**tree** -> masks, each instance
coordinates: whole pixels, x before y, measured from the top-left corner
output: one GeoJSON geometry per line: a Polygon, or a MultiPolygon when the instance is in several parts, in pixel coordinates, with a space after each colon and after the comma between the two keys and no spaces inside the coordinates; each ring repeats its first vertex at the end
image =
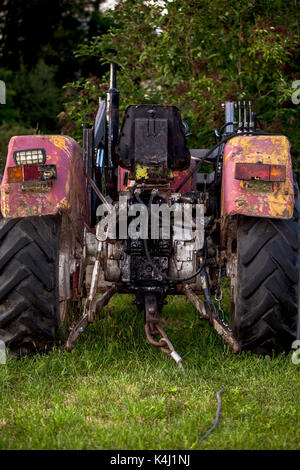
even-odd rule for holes
{"type": "MultiPolygon", "coordinates": [[[[300,144],[299,135],[300,120],[299,108],[291,103],[292,82],[300,77],[300,58],[299,9],[296,0],[216,0],[212,3],[205,0],[192,0],[184,2],[177,0],[162,1],[124,0],[115,9],[105,13],[112,25],[107,33],[81,45],[75,55],[82,57],[97,57],[101,65],[113,61],[119,64],[118,87],[121,91],[122,111],[129,103],[144,102],[174,104],[179,107],[184,118],[189,124],[193,134],[189,146],[206,146],[212,143],[212,130],[221,124],[223,119],[221,104],[226,100],[252,98],[260,115],[275,132],[286,132],[294,144],[300,144]]],[[[65,119],[71,119],[78,130],[84,110],[81,96],[88,105],[97,103],[97,96],[104,91],[107,82],[107,75],[101,78],[102,84],[95,89],[88,78],[72,84],[73,95],[66,103],[65,119]]]]}
{"type": "Polygon", "coordinates": [[[19,0],[3,0],[0,7],[0,79],[5,80],[7,85],[8,100],[7,105],[0,108],[0,123],[5,122],[11,125],[17,123],[35,128],[38,122],[42,132],[57,132],[59,128],[57,116],[62,106],[62,85],[68,81],[80,77],[84,70],[90,73],[103,72],[97,61],[92,58],[76,58],[73,51],[86,39],[90,39],[95,35],[100,35],[108,28],[99,10],[100,0],[30,0],[26,2],[19,0]]]}

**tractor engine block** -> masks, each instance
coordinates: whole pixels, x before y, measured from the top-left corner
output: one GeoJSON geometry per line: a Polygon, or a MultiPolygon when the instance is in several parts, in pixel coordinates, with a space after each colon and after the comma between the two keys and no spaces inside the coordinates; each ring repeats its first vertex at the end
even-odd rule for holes
{"type": "MultiPolygon", "coordinates": [[[[147,287],[160,287],[164,285],[169,288],[169,280],[173,279],[178,284],[197,271],[203,255],[204,236],[205,206],[202,193],[192,193],[184,195],[169,192],[163,193],[153,189],[152,193],[144,191],[138,196],[129,192],[121,193],[127,196],[128,219],[124,221],[118,217],[118,203],[114,205],[117,223],[116,234],[124,233],[124,227],[120,230],[120,224],[125,222],[128,235],[125,239],[107,237],[101,241],[100,262],[102,272],[100,276],[101,281],[121,284],[124,291],[134,292],[136,288],[147,287]],[[137,203],[139,208],[142,202],[147,213],[145,221],[135,219],[131,214],[132,207],[137,203]],[[130,226],[133,221],[137,229],[136,236],[132,237],[130,231],[130,226]],[[199,222],[196,228],[195,221],[198,217],[199,222]],[[145,230],[144,225],[148,225],[147,234],[145,230]],[[153,233],[157,234],[157,238],[152,238],[153,233]],[[153,228],[153,224],[156,224],[156,232],[153,228]],[[191,216],[187,221],[187,213],[191,216]]],[[[96,237],[89,233],[88,240],[88,251],[91,263],[96,258],[97,238],[102,240],[104,223],[98,224],[96,237]]],[[[187,281],[199,285],[199,275],[187,281]]]]}

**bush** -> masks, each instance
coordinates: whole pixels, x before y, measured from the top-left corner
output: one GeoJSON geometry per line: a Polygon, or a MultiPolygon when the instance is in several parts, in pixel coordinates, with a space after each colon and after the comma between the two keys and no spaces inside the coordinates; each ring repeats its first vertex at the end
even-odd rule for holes
{"type": "MultiPolygon", "coordinates": [[[[186,2],[178,0],[156,2],[139,0],[123,0],[115,9],[106,13],[112,26],[106,34],[94,38],[91,42],[82,44],[77,51],[77,56],[98,57],[101,64],[113,61],[119,65],[118,87],[121,92],[121,112],[128,104],[139,103],[176,104],[193,133],[189,141],[190,147],[201,147],[213,144],[213,130],[224,122],[221,103],[227,100],[254,99],[255,109],[266,124],[269,131],[286,133],[292,142],[295,156],[300,164],[300,156],[297,150],[299,141],[298,132],[300,125],[300,107],[291,103],[292,82],[300,77],[300,55],[299,12],[294,0],[256,0],[216,0],[212,2],[197,0],[186,2]]],[[[65,123],[72,123],[74,137],[80,137],[83,114],[87,108],[90,116],[97,107],[98,97],[102,95],[108,83],[108,75],[101,77],[98,87],[93,86],[91,76],[69,85],[63,117],[65,123]]]]}

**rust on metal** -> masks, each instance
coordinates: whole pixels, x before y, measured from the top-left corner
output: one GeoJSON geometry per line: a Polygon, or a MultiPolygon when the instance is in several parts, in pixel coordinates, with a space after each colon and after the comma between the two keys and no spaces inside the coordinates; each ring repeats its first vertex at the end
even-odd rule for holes
{"type": "Polygon", "coordinates": [[[145,299],[145,314],[146,318],[145,329],[146,337],[150,344],[161,349],[166,355],[170,355],[183,371],[182,359],[180,356],[175,350],[173,345],[169,339],[166,333],[160,325],[159,323],[159,319],[157,315],[157,299],[155,295],[150,294],[146,294],[145,299]],[[161,338],[158,342],[155,338],[160,334],[161,338]]]}
{"type": "Polygon", "coordinates": [[[224,150],[224,159],[221,200],[222,212],[222,216],[240,214],[251,216],[287,219],[291,218],[293,214],[294,200],[293,178],[289,140],[284,136],[261,135],[257,136],[237,136],[229,140],[226,144],[224,150]],[[286,176],[284,181],[263,181],[259,180],[245,181],[239,180],[235,178],[236,164],[260,164],[274,166],[285,167],[286,176]]]}
{"type": "Polygon", "coordinates": [[[1,185],[1,210],[4,217],[9,218],[50,215],[62,212],[68,213],[75,222],[79,233],[83,233],[83,226],[87,219],[87,200],[85,188],[85,180],[83,168],[82,151],[79,145],[72,138],[65,136],[30,135],[14,137],[10,140],[6,165],[1,185]],[[46,156],[46,165],[56,165],[57,178],[49,183],[34,182],[28,183],[20,182],[8,183],[8,167],[17,167],[14,158],[14,152],[33,148],[39,148],[44,149],[46,156]]]}
{"type": "Polygon", "coordinates": [[[196,295],[188,284],[185,284],[184,289],[186,295],[188,299],[195,307],[200,314],[200,318],[207,319],[220,336],[229,344],[231,348],[233,353],[237,353],[241,351],[241,346],[238,341],[234,337],[232,331],[216,314],[211,313],[209,314],[206,309],[204,302],[196,295]]]}
{"type": "MultiPolygon", "coordinates": [[[[85,329],[91,321],[88,313],[84,312],[84,314],[77,324],[72,326],[69,336],[66,343],[65,348],[67,351],[71,352],[74,347],[74,342],[78,337],[85,329]]],[[[117,291],[117,287],[114,285],[106,291],[101,297],[101,298],[96,301],[96,313],[98,316],[101,311],[107,304],[111,298],[117,291]]]]}

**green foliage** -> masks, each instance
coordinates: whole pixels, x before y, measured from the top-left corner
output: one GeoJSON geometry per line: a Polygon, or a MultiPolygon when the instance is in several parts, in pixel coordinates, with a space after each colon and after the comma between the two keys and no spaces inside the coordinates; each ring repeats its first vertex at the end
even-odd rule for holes
{"type": "Polygon", "coordinates": [[[101,84],[101,80],[96,77],[91,78],[87,79],[82,78],[75,82],[68,83],[64,86],[65,94],[65,98],[67,101],[66,110],[60,112],[58,116],[61,129],[63,134],[73,135],[80,144],[82,140],[82,125],[84,118],[87,126],[92,125],[95,111],[99,103],[99,98],[104,99],[106,85],[101,84]],[[69,119],[71,115],[73,119],[69,119]]]}
{"type": "MultiPolygon", "coordinates": [[[[190,147],[212,144],[212,130],[223,123],[221,103],[226,100],[252,98],[255,102],[255,108],[270,130],[287,133],[295,147],[299,141],[300,109],[291,103],[292,82],[300,76],[299,43],[299,9],[296,1],[247,0],[216,0],[212,3],[205,0],[194,0],[186,2],[179,0],[160,2],[123,0],[117,8],[106,13],[112,25],[107,33],[81,45],[76,52],[77,57],[97,57],[102,65],[114,60],[119,66],[118,87],[121,91],[122,112],[129,103],[157,103],[176,104],[180,109],[183,117],[189,124],[193,134],[190,140],[190,147]]],[[[73,87],[76,97],[83,93],[90,113],[100,93],[107,86],[108,78],[106,74],[98,90],[90,86],[91,79],[76,82],[73,87]]],[[[82,99],[77,102],[73,94],[72,100],[66,99],[65,121],[70,120],[77,126],[74,135],[78,135],[79,124],[82,120],[82,99]]]]}
{"type": "Polygon", "coordinates": [[[105,27],[99,12],[100,0],[27,0],[25,9],[23,0],[3,0],[0,7],[0,34],[1,38],[0,49],[0,64],[11,70],[18,70],[21,62],[32,68],[41,58],[49,65],[55,65],[58,69],[57,79],[61,84],[74,77],[74,74],[79,72],[80,66],[84,65],[84,61],[75,60],[73,52],[80,42],[97,34],[101,34],[105,27]]]}
{"type": "Polygon", "coordinates": [[[6,81],[7,97],[7,105],[0,107],[0,123],[6,123],[12,126],[17,125],[26,126],[30,128],[38,126],[42,133],[54,133],[60,131],[57,116],[62,109],[63,84],[70,80],[81,76],[81,70],[87,70],[91,73],[102,71],[95,59],[87,57],[78,58],[74,57],[74,50],[81,43],[107,30],[108,25],[106,20],[99,11],[100,0],[27,0],[25,9],[23,0],[4,0],[0,6],[0,80],[6,81]]]}
{"type": "Polygon", "coordinates": [[[22,63],[17,73],[5,70],[0,70],[0,75],[6,81],[7,97],[7,105],[0,107],[0,121],[12,125],[19,123],[24,127],[39,127],[45,132],[54,127],[57,116],[62,105],[61,92],[59,88],[55,83],[54,77],[56,72],[56,67],[47,65],[41,58],[32,69],[22,63]]]}

